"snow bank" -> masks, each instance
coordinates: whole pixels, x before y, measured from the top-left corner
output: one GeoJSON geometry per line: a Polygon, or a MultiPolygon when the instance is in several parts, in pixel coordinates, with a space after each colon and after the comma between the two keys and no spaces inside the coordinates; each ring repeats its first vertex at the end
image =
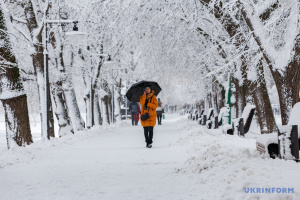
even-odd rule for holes
{"type": "Polygon", "coordinates": [[[266,149],[268,145],[272,143],[277,144],[278,144],[278,133],[272,133],[270,134],[263,134],[256,138],[257,142],[261,143],[261,144],[265,145],[266,149]]]}
{"type": "MultiPolygon", "coordinates": [[[[36,154],[41,151],[52,151],[50,150],[59,146],[70,145],[74,144],[76,142],[80,142],[89,138],[94,137],[98,134],[99,134],[99,127],[95,128],[94,128],[90,131],[87,130],[81,131],[73,135],[67,135],[60,138],[51,138],[51,141],[42,139],[36,141],[30,145],[24,147],[20,147],[16,145],[12,146],[10,150],[7,150],[7,147],[2,147],[0,150],[0,168],[2,168],[8,165],[13,165],[21,163],[26,163],[37,162],[36,158],[36,154]]],[[[100,131],[106,129],[104,126],[100,131]]]]}
{"type": "MultiPolygon", "coordinates": [[[[189,124],[189,128],[182,143],[190,143],[190,157],[186,162],[186,167],[175,170],[178,173],[190,174],[197,178],[202,187],[206,192],[202,199],[234,199],[238,200],[243,199],[299,199],[300,184],[298,182],[300,177],[299,170],[299,164],[293,161],[286,161],[278,159],[271,159],[268,155],[260,154],[256,149],[256,139],[251,139],[241,138],[237,136],[225,135],[221,134],[221,130],[209,130],[198,126],[190,127],[194,125],[189,124]],[[272,188],[274,187],[290,187],[295,189],[295,194],[252,194],[243,192],[243,188],[272,188]]],[[[274,134],[273,139],[278,137],[274,134]]],[[[263,134],[260,139],[265,136],[263,134]]],[[[269,138],[264,139],[269,141],[269,138]]]]}

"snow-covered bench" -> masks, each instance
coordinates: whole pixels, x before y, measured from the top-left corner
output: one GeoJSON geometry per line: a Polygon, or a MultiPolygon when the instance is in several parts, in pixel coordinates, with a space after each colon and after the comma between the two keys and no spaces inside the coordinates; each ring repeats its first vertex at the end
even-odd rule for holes
{"type": "Polygon", "coordinates": [[[215,122],[214,121],[214,109],[212,108],[210,108],[207,114],[208,118],[207,117],[206,125],[208,129],[211,129],[215,122]]]}
{"type": "MultiPolygon", "coordinates": [[[[232,121],[232,125],[227,125],[223,126],[222,131],[223,133],[232,135],[235,134],[240,135],[238,136],[243,136],[249,131],[254,114],[255,110],[255,106],[253,105],[247,104],[244,109],[241,118],[233,119],[232,121]]],[[[225,106],[225,108],[224,111],[226,108],[225,106]]]]}
{"type": "Polygon", "coordinates": [[[201,126],[203,122],[204,109],[202,109],[198,118],[198,122],[201,126]]]}
{"type": "Polygon", "coordinates": [[[223,122],[222,119],[224,112],[227,112],[227,107],[222,107],[220,110],[220,112],[218,116],[218,126],[222,126],[223,122]]]}
{"type": "Polygon", "coordinates": [[[289,159],[291,153],[296,158],[294,159],[299,159],[300,134],[300,103],[296,103],[298,104],[295,104],[291,112],[289,121],[288,125],[284,126],[279,126],[278,129],[279,127],[278,133],[265,134],[261,135],[256,138],[256,146],[257,150],[261,153],[267,153],[273,158],[280,156],[285,159],[289,159]],[[298,129],[295,130],[296,126],[295,127],[296,124],[298,129]],[[277,144],[281,144],[281,149],[280,146],[280,145],[277,144]],[[287,143],[288,144],[284,144],[282,143],[287,143]]]}
{"type": "Polygon", "coordinates": [[[237,134],[237,135],[244,136],[244,134],[248,133],[248,132],[250,128],[251,124],[254,114],[256,108],[254,105],[248,104],[247,104],[244,109],[241,118],[235,119],[233,121],[233,132],[237,134]]]}

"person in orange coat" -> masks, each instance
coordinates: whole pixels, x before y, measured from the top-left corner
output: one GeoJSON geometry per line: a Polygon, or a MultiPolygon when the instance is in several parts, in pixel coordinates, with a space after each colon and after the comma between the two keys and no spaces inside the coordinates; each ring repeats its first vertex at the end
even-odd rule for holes
{"type": "Polygon", "coordinates": [[[142,94],[140,98],[141,110],[141,116],[145,113],[149,112],[149,117],[147,120],[143,121],[141,119],[141,123],[144,129],[144,133],[145,137],[146,147],[151,148],[152,146],[153,140],[152,142],[153,136],[153,129],[156,124],[156,109],[158,106],[157,100],[153,90],[151,91],[150,85],[144,88],[144,94],[142,94]]]}

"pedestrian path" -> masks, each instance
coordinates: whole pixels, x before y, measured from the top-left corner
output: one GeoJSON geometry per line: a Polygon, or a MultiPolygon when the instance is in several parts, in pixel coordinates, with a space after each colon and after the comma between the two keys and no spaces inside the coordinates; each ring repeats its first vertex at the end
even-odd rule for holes
{"type": "MultiPolygon", "coordinates": [[[[137,199],[194,199],[191,197],[199,195],[201,191],[189,177],[182,174],[175,173],[176,168],[182,167],[187,159],[185,147],[177,144],[176,143],[181,134],[177,129],[180,122],[178,117],[175,119],[164,120],[162,126],[155,126],[153,148],[149,149],[145,146],[143,131],[141,126],[132,126],[128,123],[115,127],[111,129],[101,130],[97,133],[81,141],[70,141],[70,145],[66,143],[60,144],[54,148],[37,150],[33,152],[34,156],[33,161],[30,161],[0,168],[0,189],[1,199],[13,200],[22,199],[41,199],[45,200],[62,199],[83,199],[112,200],[116,199],[121,200],[128,199],[132,200],[137,199]]],[[[91,132],[98,132],[95,129],[91,132]]]]}

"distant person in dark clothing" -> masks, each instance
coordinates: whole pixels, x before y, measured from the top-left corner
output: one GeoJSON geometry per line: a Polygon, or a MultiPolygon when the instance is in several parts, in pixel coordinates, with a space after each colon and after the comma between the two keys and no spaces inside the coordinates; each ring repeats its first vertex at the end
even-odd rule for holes
{"type": "Polygon", "coordinates": [[[140,117],[141,111],[139,104],[138,106],[138,112],[136,116],[136,124],[134,125],[138,125],[138,122],[140,117]]]}
{"type": "Polygon", "coordinates": [[[137,102],[131,102],[129,106],[129,110],[131,114],[132,119],[132,123],[133,127],[135,125],[137,125],[139,118],[138,120],[139,110],[139,106],[137,102]]]}
{"type": "Polygon", "coordinates": [[[160,98],[158,98],[158,102],[157,100],[158,104],[158,106],[156,110],[158,122],[158,125],[162,125],[161,122],[163,112],[162,103],[160,100],[160,98]]]}

